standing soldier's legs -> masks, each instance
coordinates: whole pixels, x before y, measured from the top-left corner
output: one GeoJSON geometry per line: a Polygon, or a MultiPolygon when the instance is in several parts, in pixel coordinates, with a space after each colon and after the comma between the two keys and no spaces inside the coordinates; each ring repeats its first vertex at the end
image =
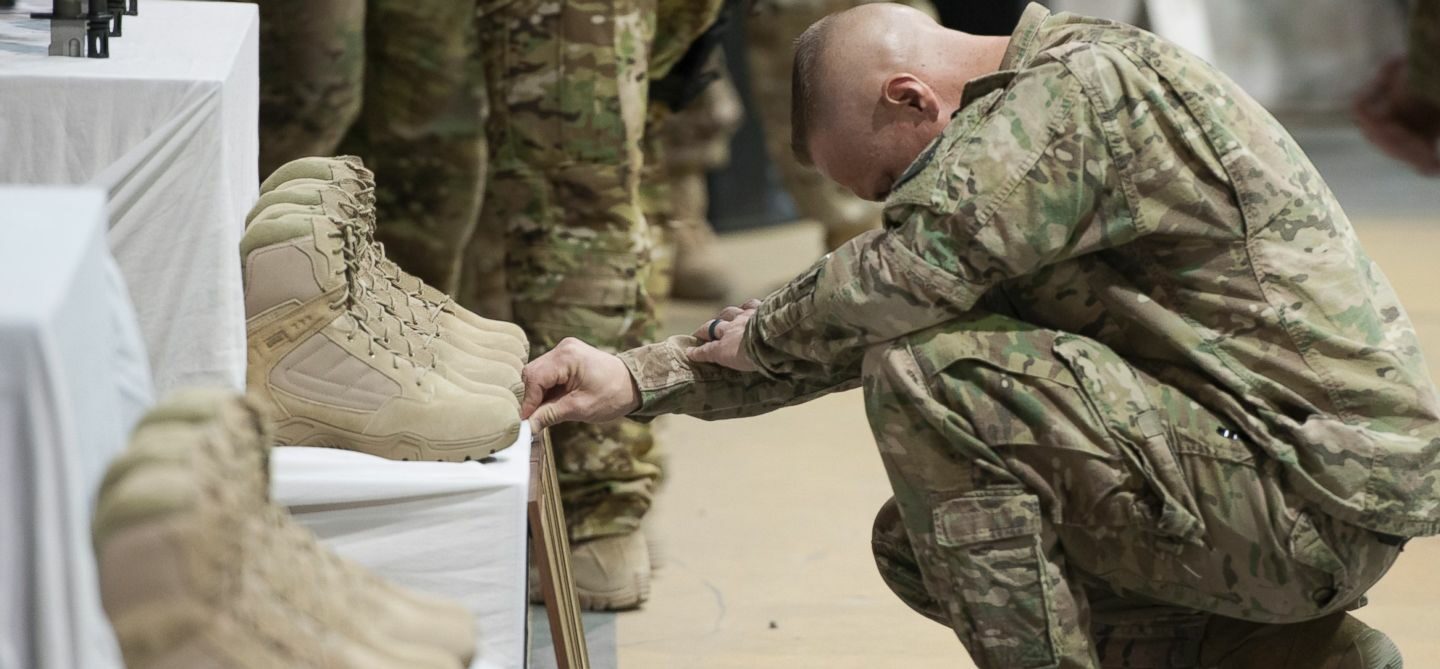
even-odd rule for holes
{"type": "Polygon", "coordinates": [[[359,113],[363,88],[366,0],[318,0],[295,4],[266,0],[258,2],[260,10],[260,178],[267,176],[285,162],[305,156],[333,154],[359,113]]]}
{"type": "MultiPolygon", "coordinates": [[[[1352,609],[1399,553],[1395,542],[1314,511],[1284,487],[1274,462],[1233,435],[1225,421],[1091,339],[1043,329],[1003,316],[979,314],[922,331],[868,353],[863,374],[868,415],[896,495],[876,518],[875,555],[885,581],[914,609],[953,628],[979,667],[1083,667],[1108,666],[1144,666],[1141,656],[1161,657],[1149,666],[1330,666],[1278,655],[1255,660],[1253,640],[1276,636],[1276,630],[1321,635],[1342,622],[1354,646],[1375,654],[1393,648],[1383,636],[1348,618],[1285,627],[1352,609]]],[[[1290,644],[1282,652],[1332,652],[1317,642],[1290,644]]]]}
{"type": "Polygon", "coordinates": [[[673,114],[661,128],[647,128],[647,134],[662,134],[665,148],[656,176],[664,181],[674,248],[673,265],[673,293],[679,299],[722,300],[729,289],[718,247],[718,241],[707,216],[708,202],[707,171],[724,167],[730,159],[729,145],[743,115],[739,97],[724,65],[723,52],[716,48],[705,69],[718,75],[690,105],[673,114]]]}
{"type": "MultiPolygon", "coordinates": [[[[642,211],[650,234],[651,251],[649,271],[645,280],[648,293],[659,309],[670,297],[673,284],[675,244],[672,215],[675,203],[672,194],[672,177],[664,159],[668,153],[669,126],[676,119],[666,106],[651,101],[645,133],[642,139],[643,166],[639,193],[642,211]]],[[[657,320],[664,317],[657,310],[657,320]]]]}
{"type": "MultiPolygon", "coordinates": [[[[619,351],[646,343],[654,337],[653,304],[643,285],[649,267],[650,237],[639,204],[640,139],[644,130],[649,80],[646,75],[655,14],[654,0],[623,0],[618,2],[513,0],[486,3],[479,22],[491,102],[491,168],[481,226],[504,226],[507,239],[506,272],[515,320],[527,330],[537,355],[571,335],[605,350],[619,351]]],[[[633,534],[648,506],[658,468],[640,459],[649,446],[648,429],[628,421],[600,425],[566,424],[551,430],[571,534],[578,556],[589,540],[633,534]]]]}
{"type": "Polygon", "coordinates": [[[484,183],[485,155],[483,70],[479,61],[474,2],[414,2],[410,0],[370,0],[366,24],[365,97],[359,121],[344,142],[345,152],[360,155],[376,174],[377,233],[390,258],[431,285],[447,293],[456,293],[461,255],[477,222],[484,183]]]}

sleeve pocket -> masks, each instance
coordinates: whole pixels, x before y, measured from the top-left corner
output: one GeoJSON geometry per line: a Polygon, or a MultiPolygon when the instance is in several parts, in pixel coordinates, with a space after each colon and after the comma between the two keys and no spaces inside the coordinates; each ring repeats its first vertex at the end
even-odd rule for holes
{"type": "Polygon", "coordinates": [[[961,632],[971,653],[982,659],[981,666],[1032,669],[1055,666],[1057,662],[1051,628],[1055,620],[1053,587],[1040,546],[1041,514],[1038,497],[1019,491],[984,491],[945,501],[934,512],[934,532],[949,569],[955,601],[950,602],[950,613],[965,618],[954,626],[961,632]]]}

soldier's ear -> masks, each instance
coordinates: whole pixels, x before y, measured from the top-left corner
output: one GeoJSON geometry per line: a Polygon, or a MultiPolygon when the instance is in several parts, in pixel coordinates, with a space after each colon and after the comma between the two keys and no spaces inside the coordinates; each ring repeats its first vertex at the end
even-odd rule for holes
{"type": "Polygon", "coordinates": [[[884,83],[883,98],[887,105],[901,108],[928,116],[932,116],[938,113],[938,98],[930,87],[914,75],[907,73],[900,73],[889,76],[884,83]]]}

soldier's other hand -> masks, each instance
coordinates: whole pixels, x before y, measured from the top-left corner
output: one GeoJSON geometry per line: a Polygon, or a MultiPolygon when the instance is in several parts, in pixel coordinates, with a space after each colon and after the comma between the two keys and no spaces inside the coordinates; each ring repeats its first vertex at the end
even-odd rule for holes
{"type": "Polygon", "coordinates": [[[617,356],[599,350],[573,338],[565,338],[558,346],[527,364],[522,373],[525,389],[520,415],[529,421],[533,430],[537,431],[562,422],[576,421],[591,423],[604,422],[620,418],[636,410],[640,404],[640,396],[628,368],[617,356]]]}
{"type": "Polygon", "coordinates": [[[1396,58],[1386,63],[1372,81],[1357,96],[1352,112],[1357,125],[1365,136],[1378,148],[1391,157],[1409,164],[1424,175],[1440,175],[1440,106],[1418,96],[1410,89],[1404,59],[1396,58]]]}
{"type": "Polygon", "coordinates": [[[720,317],[704,323],[694,333],[695,337],[708,343],[686,350],[687,356],[691,361],[719,365],[735,370],[749,372],[758,369],[745,354],[743,346],[746,325],[759,305],[759,300],[751,300],[738,307],[729,307],[721,312],[720,317]]]}
{"type": "Polygon", "coordinates": [[[743,313],[752,312],[761,305],[761,300],[752,298],[739,306],[728,306],[721,310],[714,318],[705,320],[693,331],[691,336],[704,342],[711,342],[710,327],[712,322],[719,321],[716,325],[716,335],[720,331],[723,324],[732,321],[743,313]]]}

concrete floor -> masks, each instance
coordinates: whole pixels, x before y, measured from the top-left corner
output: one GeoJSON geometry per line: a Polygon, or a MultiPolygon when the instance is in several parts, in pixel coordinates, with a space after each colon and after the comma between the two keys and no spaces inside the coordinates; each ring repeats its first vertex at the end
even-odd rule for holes
{"type": "MultiPolygon", "coordinates": [[[[910,612],[880,581],[870,557],[868,538],[874,512],[890,493],[866,424],[858,391],[751,419],[711,424],[685,417],[668,417],[657,424],[668,458],[668,480],[650,520],[650,531],[662,541],[666,563],[657,573],[651,601],[643,610],[618,615],[615,626],[617,657],[606,655],[597,668],[616,662],[627,669],[783,668],[972,667],[951,631],[910,612]]],[[[1440,250],[1440,181],[1422,181],[1376,155],[1347,130],[1323,129],[1297,132],[1347,208],[1367,248],[1396,286],[1429,351],[1432,375],[1440,377],[1440,294],[1435,256],[1440,250]]],[[[1413,541],[1390,575],[1370,594],[1370,605],[1357,615],[1393,636],[1413,667],[1440,666],[1440,578],[1432,566],[1440,562],[1440,540],[1413,541]]],[[[819,253],[820,228],[808,223],[723,238],[737,290],[735,297],[760,296],[808,265],[819,253]]],[[[665,309],[667,332],[687,332],[714,313],[715,305],[672,304],[665,309]]]]}

